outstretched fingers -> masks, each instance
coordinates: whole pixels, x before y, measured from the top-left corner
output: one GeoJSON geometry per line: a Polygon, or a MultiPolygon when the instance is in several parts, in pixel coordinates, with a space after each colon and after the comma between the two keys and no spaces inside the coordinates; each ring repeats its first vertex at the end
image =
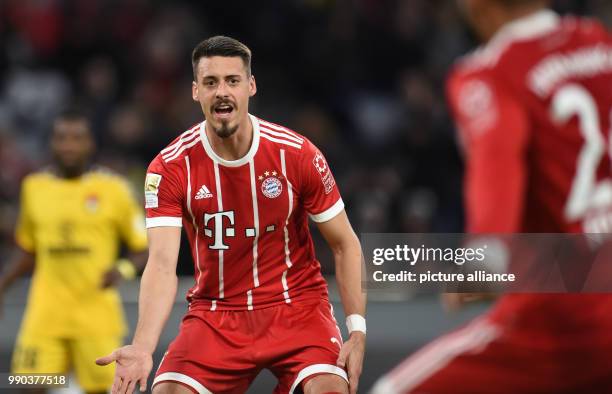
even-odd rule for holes
{"type": "Polygon", "coordinates": [[[97,365],[104,366],[116,361],[120,358],[120,350],[114,350],[110,355],[96,359],[95,361],[97,365]]]}

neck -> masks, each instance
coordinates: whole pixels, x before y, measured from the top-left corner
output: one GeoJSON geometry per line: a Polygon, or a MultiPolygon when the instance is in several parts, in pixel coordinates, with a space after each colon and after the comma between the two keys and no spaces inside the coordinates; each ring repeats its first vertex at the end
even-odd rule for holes
{"type": "Polygon", "coordinates": [[[88,170],[84,167],[71,169],[73,168],[63,168],[60,166],[55,165],[53,168],[53,172],[57,177],[67,179],[75,179],[80,177],[88,170]]]}
{"type": "Polygon", "coordinates": [[[489,36],[489,40],[505,26],[517,20],[542,10],[546,9],[546,2],[535,2],[533,3],[527,3],[523,5],[504,8],[491,17],[494,25],[489,36]]]}
{"type": "Polygon", "coordinates": [[[205,131],[209,142],[212,148],[217,155],[225,160],[232,161],[237,160],[245,156],[248,152],[251,146],[253,138],[253,126],[249,116],[247,115],[240,123],[238,128],[234,134],[226,138],[221,138],[213,131],[208,123],[206,124],[205,131]]]}

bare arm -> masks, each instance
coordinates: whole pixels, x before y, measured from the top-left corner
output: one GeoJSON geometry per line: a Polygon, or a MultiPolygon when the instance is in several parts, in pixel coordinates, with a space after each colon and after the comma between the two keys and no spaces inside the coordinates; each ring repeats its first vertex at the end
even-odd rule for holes
{"type": "Polygon", "coordinates": [[[27,252],[21,248],[17,248],[14,253],[5,271],[0,276],[0,318],[2,317],[3,311],[3,295],[16,279],[32,271],[35,264],[35,258],[34,254],[27,252]]]}
{"type": "Polygon", "coordinates": [[[122,280],[133,280],[139,273],[143,271],[146,266],[148,255],[147,251],[142,251],[140,252],[129,252],[126,259],[121,259],[110,269],[103,275],[101,287],[106,288],[117,285],[122,280]]]}
{"type": "Polygon", "coordinates": [[[172,308],[177,290],[177,283],[176,268],[181,235],[179,227],[157,227],[148,230],[149,246],[149,258],[142,277],[139,298],[139,318],[132,344],[115,350],[111,355],[96,360],[97,365],[106,365],[117,361],[117,366],[112,393],[132,393],[138,382],[141,391],[145,391],[147,378],[152,368],[152,355],[157,345],[158,341],[172,308]]]}
{"type": "Polygon", "coordinates": [[[0,277],[0,296],[9,288],[16,279],[32,271],[35,264],[35,255],[20,248],[17,248],[14,253],[8,266],[0,277]]]}
{"type": "Polygon", "coordinates": [[[343,211],[331,220],[322,223],[318,223],[318,228],[330,247],[334,255],[336,274],[335,274],[339,290],[346,317],[352,314],[358,314],[365,317],[365,308],[366,298],[361,288],[362,260],[362,255],[360,243],[350,224],[346,213],[343,211]]]}
{"type": "Polygon", "coordinates": [[[140,252],[129,252],[127,257],[133,264],[137,272],[143,272],[143,271],[146,267],[148,259],[148,251],[144,251],[140,252]]]}
{"type": "MultiPolygon", "coordinates": [[[[341,299],[346,316],[357,314],[361,316],[365,316],[366,297],[361,288],[362,260],[362,255],[360,243],[351,226],[345,211],[342,212],[329,221],[318,223],[318,228],[330,247],[334,256],[336,272],[336,277],[341,299]]],[[[353,331],[350,335],[349,339],[342,347],[338,361],[338,366],[347,368],[349,379],[350,393],[357,393],[358,380],[361,373],[365,348],[365,333],[358,331],[353,331]]]]}
{"type": "Polygon", "coordinates": [[[153,353],[161,333],[173,306],[177,289],[177,281],[176,270],[181,234],[179,227],[157,227],[148,230],[149,246],[149,257],[142,277],[139,298],[139,317],[133,343],[153,353]]]}

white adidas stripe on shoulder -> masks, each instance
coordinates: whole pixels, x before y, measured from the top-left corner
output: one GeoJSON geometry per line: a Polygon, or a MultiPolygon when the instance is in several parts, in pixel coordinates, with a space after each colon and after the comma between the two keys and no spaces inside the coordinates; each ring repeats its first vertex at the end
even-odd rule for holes
{"type": "Polygon", "coordinates": [[[270,141],[291,146],[298,149],[301,149],[301,145],[297,143],[289,141],[284,139],[276,138],[268,134],[262,129],[260,127],[260,136],[270,141]]]}
{"type": "Polygon", "coordinates": [[[162,156],[163,160],[166,162],[168,162],[180,156],[181,153],[187,149],[192,147],[200,142],[200,138],[197,138],[186,144],[183,144],[175,153],[166,155],[167,156],[162,156]]]}
{"type": "Polygon", "coordinates": [[[179,150],[181,146],[192,141],[199,136],[199,134],[196,130],[182,138],[171,146],[171,149],[165,148],[167,149],[162,150],[161,154],[165,156],[172,155],[178,150],[179,150]]]}
{"type": "Polygon", "coordinates": [[[199,134],[200,125],[197,125],[192,128],[181,134],[178,140],[174,143],[163,149],[161,152],[162,155],[171,154],[179,149],[180,145],[181,145],[191,140],[195,136],[199,134]]]}
{"type": "Polygon", "coordinates": [[[260,125],[260,131],[263,130],[268,134],[279,137],[285,138],[295,142],[301,145],[304,141],[302,138],[296,137],[290,134],[283,132],[276,131],[271,129],[266,126],[260,125]]]}
{"type": "Polygon", "coordinates": [[[274,124],[261,119],[259,119],[260,125],[261,126],[262,125],[269,129],[271,129],[287,133],[301,142],[305,140],[302,138],[294,132],[289,129],[285,127],[274,124]]]}
{"type": "Polygon", "coordinates": [[[194,129],[199,127],[199,125],[197,125],[185,131],[179,135],[179,137],[176,141],[169,145],[161,151],[162,153],[170,150],[186,136],[194,131],[194,129]]]}

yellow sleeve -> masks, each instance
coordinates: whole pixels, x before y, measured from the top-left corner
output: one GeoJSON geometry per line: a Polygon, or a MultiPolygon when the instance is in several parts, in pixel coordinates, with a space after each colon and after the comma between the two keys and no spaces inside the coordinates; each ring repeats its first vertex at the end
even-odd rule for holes
{"type": "Polygon", "coordinates": [[[27,252],[31,253],[35,253],[35,243],[34,230],[28,202],[28,190],[31,189],[27,187],[28,182],[26,178],[22,183],[20,195],[20,204],[17,222],[15,230],[15,240],[18,246],[27,252]]]}
{"type": "Polygon", "coordinates": [[[147,249],[147,238],[143,211],[126,180],[120,183],[120,192],[116,195],[121,201],[117,204],[118,210],[117,215],[117,220],[120,237],[126,244],[130,251],[137,252],[147,249]]]}

